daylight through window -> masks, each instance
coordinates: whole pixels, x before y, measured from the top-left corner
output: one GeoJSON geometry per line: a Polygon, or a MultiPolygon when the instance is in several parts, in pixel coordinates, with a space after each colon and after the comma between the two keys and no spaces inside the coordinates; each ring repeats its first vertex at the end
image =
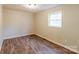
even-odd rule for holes
{"type": "Polygon", "coordinates": [[[53,27],[62,27],[62,12],[58,11],[56,12],[50,13],[48,16],[48,26],[53,27]]]}

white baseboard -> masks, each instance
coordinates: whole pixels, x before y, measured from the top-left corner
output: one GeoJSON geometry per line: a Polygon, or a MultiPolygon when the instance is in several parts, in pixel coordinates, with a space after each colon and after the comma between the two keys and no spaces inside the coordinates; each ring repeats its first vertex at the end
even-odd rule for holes
{"type": "MultiPolygon", "coordinates": [[[[73,49],[72,49],[69,47],[64,45],[51,40],[48,41],[50,41],[63,47],[75,52],[79,53],[79,51],[77,51],[73,49]]],[[[4,37],[3,40],[12,38],[24,36],[29,35],[27,34],[23,34],[25,35],[20,35],[8,37],[4,37]]],[[[48,40],[49,39],[38,34],[35,35],[37,35],[48,40]]],[[[1,47],[0,45],[0,49],[1,51],[1,47]]]]}
{"type": "Polygon", "coordinates": [[[0,47],[0,52],[1,50],[1,45],[2,47],[3,40],[13,38],[24,36],[33,34],[32,32],[31,34],[27,34],[19,35],[13,36],[5,37],[1,38],[0,47]]]}
{"type": "Polygon", "coordinates": [[[19,37],[28,35],[32,35],[30,34],[22,34],[24,35],[19,35],[13,36],[3,37],[4,40],[7,39],[19,37]]]}
{"type": "Polygon", "coordinates": [[[14,36],[6,37],[2,37],[0,43],[0,52],[1,50],[2,44],[5,39],[15,38],[15,37],[26,36],[24,35],[16,35],[18,36],[14,36]]]}
{"type": "Polygon", "coordinates": [[[61,46],[70,50],[74,52],[79,53],[79,51],[77,51],[73,49],[70,48],[70,47],[57,42],[50,40],[48,40],[48,38],[42,36],[38,34],[35,34],[41,37],[46,39],[49,41],[61,46]]]}

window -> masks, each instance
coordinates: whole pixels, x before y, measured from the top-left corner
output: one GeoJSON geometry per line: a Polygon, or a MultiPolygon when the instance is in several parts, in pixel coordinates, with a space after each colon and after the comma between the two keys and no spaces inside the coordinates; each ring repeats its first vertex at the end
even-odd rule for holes
{"type": "Polygon", "coordinates": [[[53,27],[62,27],[62,12],[58,11],[56,12],[54,12],[48,15],[48,26],[53,27]]]}

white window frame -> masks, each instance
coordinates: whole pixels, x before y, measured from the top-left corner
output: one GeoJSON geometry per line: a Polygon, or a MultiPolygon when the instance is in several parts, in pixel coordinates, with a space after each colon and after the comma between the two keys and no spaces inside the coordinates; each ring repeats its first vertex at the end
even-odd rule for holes
{"type": "Polygon", "coordinates": [[[62,11],[54,11],[56,12],[49,13],[48,16],[48,26],[51,27],[61,28],[62,26],[62,11]],[[53,19],[50,19],[51,15],[53,15],[57,13],[61,14],[60,15],[60,19],[58,20],[51,18],[53,19]],[[57,22],[58,21],[59,23],[60,21],[59,25],[54,22],[57,22]],[[52,24],[53,22],[55,24],[52,24]],[[51,22],[52,20],[52,23],[51,22]]]}

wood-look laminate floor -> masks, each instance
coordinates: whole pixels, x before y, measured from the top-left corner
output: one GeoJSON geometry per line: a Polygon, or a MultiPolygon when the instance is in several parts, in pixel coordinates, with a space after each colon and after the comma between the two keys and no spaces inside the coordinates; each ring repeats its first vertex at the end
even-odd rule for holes
{"type": "Polygon", "coordinates": [[[48,41],[43,38],[40,37],[36,35],[29,35],[27,36],[19,37],[11,39],[8,39],[4,40],[2,45],[1,52],[3,54],[75,54],[75,52],[73,52],[60,46],[55,44],[48,41]]]}

